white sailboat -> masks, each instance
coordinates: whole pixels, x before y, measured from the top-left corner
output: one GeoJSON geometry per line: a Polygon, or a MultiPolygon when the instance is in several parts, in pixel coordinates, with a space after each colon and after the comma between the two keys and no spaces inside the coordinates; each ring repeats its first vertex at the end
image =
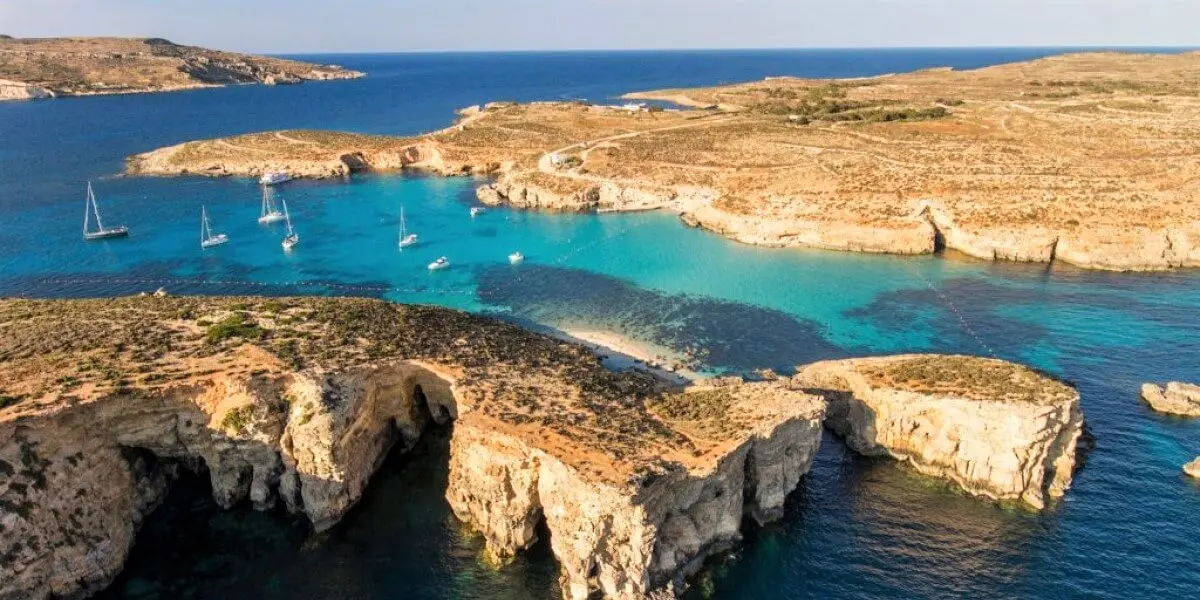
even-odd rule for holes
{"type": "Polygon", "coordinates": [[[209,248],[227,243],[230,240],[226,234],[213,234],[206,210],[206,207],[202,206],[202,215],[201,248],[209,248]]]}
{"type": "Polygon", "coordinates": [[[476,217],[484,212],[486,210],[482,207],[472,207],[470,210],[470,215],[472,218],[476,217]]]}
{"type": "Polygon", "coordinates": [[[445,269],[449,267],[450,263],[447,258],[443,256],[428,265],[428,270],[432,271],[445,269]]]}
{"type": "Polygon", "coordinates": [[[508,257],[510,264],[516,265],[523,263],[525,257],[520,251],[512,253],[508,257]]]}
{"type": "Polygon", "coordinates": [[[287,235],[282,242],[282,246],[285,251],[289,251],[299,243],[300,239],[299,235],[295,231],[290,220],[290,215],[287,208],[286,199],[282,200],[284,217],[287,227],[287,235]]]}
{"type": "Polygon", "coordinates": [[[419,240],[418,235],[414,233],[411,234],[407,233],[403,207],[401,207],[400,215],[399,248],[401,249],[412,246],[417,244],[419,240]]]}
{"type": "Polygon", "coordinates": [[[126,237],[129,233],[129,229],[125,225],[109,228],[103,226],[91,182],[89,180],[87,190],[87,194],[85,208],[85,218],[83,226],[83,235],[85,240],[95,240],[113,238],[126,237]],[[96,230],[91,230],[90,221],[94,214],[96,224],[96,230]]]}
{"type": "Polygon", "coordinates": [[[263,193],[261,211],[258,221],[261,224],[268,224],[283,220],[284,216],[275,205],[274,200],[274,192],[270,187],[264,188],[263,193]]]}

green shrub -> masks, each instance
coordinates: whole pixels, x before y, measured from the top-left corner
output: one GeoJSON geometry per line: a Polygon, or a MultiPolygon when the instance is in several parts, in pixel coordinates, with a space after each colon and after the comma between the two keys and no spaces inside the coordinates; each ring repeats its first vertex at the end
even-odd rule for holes
{"type": "Polygon", "coordinates": [[[206,340],[210,343],[217,343],[223,340],[233,338],[240,338],[252,340],[262,339],[266,332],[252,320],[242,314],[237,313],[209,327],[206,334],[206,340]]]}

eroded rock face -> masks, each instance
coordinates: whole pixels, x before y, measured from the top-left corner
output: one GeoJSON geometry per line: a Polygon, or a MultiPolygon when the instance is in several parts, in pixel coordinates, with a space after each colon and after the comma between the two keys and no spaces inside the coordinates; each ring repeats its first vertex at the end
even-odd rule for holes
{"type": "Polygon", "coordinates": [[[1156,411],[1169,414],[1188,417],[1200,417],[1200,386],[1177,382],[1172,382],[1163,387],[1148,383],[1143,385],[1141,391],[1142,398],[1156,411]]]}
{"type": "Polygon", "coordinates": [[[960,356],[910,355],[817,363],[803,368],[795,377],[800,384],[823,394],[829,401],[828,427],[845,438],[848,445],[860,454],[890,456],[911,465],[920,472],[951,481],[972,494],[999,500],[1016,500],[1039,510],[1052,498],[1061,497],[1070,486],[1076,461],[1076,446],[1083,432],[1083,417],[1075,389],[1020,366],[996,360],[960,356]]]}
{"type": "MultiPolygon", "coordinates": [[[[667,421],[685,416],[671,411],[688,410],[694,397],[702,407],[713,393],[729,399],[722,409],[693,422],[727,418],[739,422],[707,456],[703,467],[690,469],[666,462],[647,466],[628,482],[610,482],[590,477],[549,452],[526,441],[474,424],[468,415],[456,427],[451,448],[450,483],[446,496],[455,514],[485,535],[490,557],[500,562],[535,543],[538,523],[544,520],[551,534],[551,548],[562,566],[561,585],[567,598],[584,599],[598,593],[611,598],[642,598],[653,590],[677,583],[700,567],[705,558],[739,541],[744,513],[763,523],[781,516],[784,500],[810,467],[819,443],[823,404],[819,399],[770,382],[682,394],[679,404],[666,403],[654,409],[667,421]]],[[[722,436],[708,427],[689,435],[722,436]]]]}
{"type": "Polygon", "coordinates": [[[1194,478],[1200,479],[1200,457],[1197,458],[1183,467],[1185,473],[1194,478]]]}
{"type": "Polygon", "coordinates": [[[457,514],[486,534],[491,555],[501,561],[531,544],[541,521],[553,532],[552,548],[563,566],[563,589],[574,599],[595,593],[632,599],[681,580],[707,556],[739,540],[743,514],[765,521],[774,518],[811,463],[819,441],[825,402],[783,381],[677,390],[646,374],[611,372],[588,350],[509,325],[448,310],[353,299],[186,298],[169,296],[81,301],[0,301],[0,400],[0,598],[82,597],[101,589],[119,572],[141,523],[180,468],[207,471],[216,500],[225,508],[248,501],[261,510],[279,504],[308,517],[318,531],[334,525],[357,500],[390,447],[414,443],[428,423],[455,420],[448,499],[457,514]]]}

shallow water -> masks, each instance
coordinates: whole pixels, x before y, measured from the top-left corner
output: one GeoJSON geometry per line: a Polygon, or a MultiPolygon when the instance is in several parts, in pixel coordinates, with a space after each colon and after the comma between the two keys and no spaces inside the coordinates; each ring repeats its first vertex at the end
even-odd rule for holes
{"type": "MultiPolygon", "coordinates": [[[[348,294],[445,305],[543,326],[604,327],[671,348],[702,348],[708,371],[787,370],[814,359],[922,350],[992,355],[1033,364],[1077,383],[1097,445],[1067,499],[1040,516],[1004,509],[962,495],[889,462],[856,457],[830,437],[781,523],[751,533],[743,548],[704,573],[691,593],[720,598],[1038,597],[1047,598],[1194,596],[1200,585],[1193,563],[1200,554],[1200,489],[1179,468],[1200,452],[1200,424],[1152,415],[1136,397],[1141,382],[1200,378],[1200,273],[1190,272],[1126,275],[1088,272],[1068,267],[990,263],[954,256],[892,257],[748,247],[684,226],[669,214],[561,215],[495,210],[470,218],[475,180],[359,175],[346,182],[294,182],[274,192],[290,209],[303,240],[292,254],[281,252],[282,225],[258,226],[259,187],[247,180],[113,178],[122,156],[166,143],[273,127],[337,127],[404,134],[443,126],[456,106],[499,98],[607,97],[631,89],[714,83],[783,73],[850,76],[944,64],[973,66],[1048,53],[1045,51],[980,51],[371,56],[334,58],[373,76],[358,82],[279,88],[249,87],[176,94],[0,104],[0,258],[0,295],[75,297],[167,290],[187,294],[348,294]],[[88,244],[79,241],[83,180],[94,177],[107,224],[129,224],[130,239],[88,244]],[[232,242],[209,251],[198,248],[200,206],[232,242]],[[423,243],[400,253],[396,246],[399,206],[423,243]],[[453,268],[430,274],[424,265],[444,254],[453,268]],[[521,267],[506,263],[515,249],[529,257],[521,267]]],[[[203,484],[182,486],[147,526],[126,572],[109,597],[485,598],[554,596],[554,565],[544,550],[495,573],[477,563],[479,540],[462,531],[440,499],[446,476],[434,440],[419,459],[390,461],[359,508],[331,534],[310,539],[286,516],[217,512],[203,500],[203,484]]]]}

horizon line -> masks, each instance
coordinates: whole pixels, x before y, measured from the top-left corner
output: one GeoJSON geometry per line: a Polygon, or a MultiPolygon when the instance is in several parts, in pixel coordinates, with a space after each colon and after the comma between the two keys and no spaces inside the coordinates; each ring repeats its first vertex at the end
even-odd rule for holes
{"type": "Polygon", "coordinates": [[[923,50],[1078,50],[1082,51],[1097,50],[1124,51],[1153,50],[1200,51],[1200,45],[1130,45],[1126,44],[1100,45],[989,45],[869,46],[719,47],[657,47],[635,48],[598,48],[536,49],[421,49],[399,50],[313,50],[295,51],[289,50],[255,51],[239,51],[247,53],[259,53],[269,55],[298,55],[311,54],[315,55],[392,54],[496,54],[613,53],[692,52],[771,52],[776,51],[923,50]]]}

